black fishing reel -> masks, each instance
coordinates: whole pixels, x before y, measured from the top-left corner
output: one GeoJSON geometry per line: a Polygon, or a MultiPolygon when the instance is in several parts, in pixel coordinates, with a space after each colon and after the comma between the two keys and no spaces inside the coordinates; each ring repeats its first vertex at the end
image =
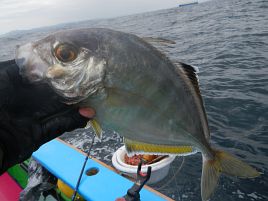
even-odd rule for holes
{"type": "Polygon", "coordinates": [[[151,166],[148,167],[147,172],[148,173],[142,173],[141,171],[142,161],[140,161],[140,162],[137,169],[137,178],[133,186],[129,189],[128,189],[127,193],[124,197],[120,198],[117,198],[116,201],[140,201],[140,192],[143,187],[150,178],[151,174],[151,166]]]}

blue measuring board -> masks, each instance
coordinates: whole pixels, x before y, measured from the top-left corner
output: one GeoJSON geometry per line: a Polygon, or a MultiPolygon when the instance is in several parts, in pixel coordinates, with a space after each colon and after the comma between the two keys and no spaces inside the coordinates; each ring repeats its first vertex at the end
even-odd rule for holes
{"type": "MultiPolygon", "coordinates": [[[[122,197],[126,194],[128,189],[133,185],[133,182],[127,179],[105,166],[95,160],[89,159],[86,166],[78,191],[80,195],[88,201],[115,201],[117,198],[122,197]],[[87,176],[85,172],[92,167],[97,168],[99,171],[97,175],[91,176],[87,176]]],[[[82,166],[85,160],[85,155],[67,144],[60,140],[56,139],[49,142],[40,147],[32,156],[44,167],[54,175],[63,181],[67,184],[74,189],[76,185],[82,166]]],[[[140,193],[141,201],[154,201],[173,200],[155,191],[143,188],[140,193]]]]}

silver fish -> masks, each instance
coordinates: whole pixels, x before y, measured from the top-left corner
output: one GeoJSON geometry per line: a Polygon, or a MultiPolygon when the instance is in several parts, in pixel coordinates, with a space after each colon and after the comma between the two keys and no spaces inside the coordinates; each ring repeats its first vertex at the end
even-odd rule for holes
{"type": "Polygon", "coordinates": [[[125,137],[125,144],[128,152],[132,153],[149,152],[149,153],[187,155],[201,151],[203,158],[203,166],[201,184],[201,192],[202,200],[208,200],[216,187],[221,173],[244,178],[251,178],[259,176],[259,172],[228,153],[214,149],[209,144],[210,134],[205,110],[199,88],[195,68],[189,65],[178,62],[172,62],[158,50],[142,39],[134,35],[106,29],[95,28],[91,29],[72,30],[55,33],[41,40],[18,47],[16,51],[16,61],[23,76],[33,83],[46,82],[59,94],[63,97],[66,103],[93,107],[96,111],[96,121],[103,127],[113,129],[125,137]]]}

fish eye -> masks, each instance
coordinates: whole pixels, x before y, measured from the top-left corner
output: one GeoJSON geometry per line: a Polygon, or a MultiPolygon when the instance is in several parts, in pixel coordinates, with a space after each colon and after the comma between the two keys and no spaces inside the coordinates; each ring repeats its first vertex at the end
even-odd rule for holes
{"type": "Polygon", "coordinates": [[[59,61],[64,62],[69,62],[73,61],[77,58],[78,52],[77,54],[77,50],[73,45],[69,44],[61,44],[57,45],[54,51],[55,55],[59,61]]]}

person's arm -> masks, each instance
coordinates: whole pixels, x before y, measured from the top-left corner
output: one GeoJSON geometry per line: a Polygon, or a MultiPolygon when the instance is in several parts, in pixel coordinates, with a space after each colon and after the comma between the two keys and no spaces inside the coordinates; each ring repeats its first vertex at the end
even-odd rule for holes
{"type": "MultiPolygon", "coordinates": [[[[79,114],[79,109],[63,104],[58,96],[46,85],[31,85],[23,82],[16,65],[14,61],[10,61],[6,62],[0,63],[0,175],[9,168],[17,163],[21,162],[31,156],[32,152],[39,148],[43,144],[57,137],[67,131],[71,131],[77,128],[84,127],[88,119],[79,114]]],[[[89,110],[87,117],[93,117],[94,113],[94,110],[89,110]]]]}

